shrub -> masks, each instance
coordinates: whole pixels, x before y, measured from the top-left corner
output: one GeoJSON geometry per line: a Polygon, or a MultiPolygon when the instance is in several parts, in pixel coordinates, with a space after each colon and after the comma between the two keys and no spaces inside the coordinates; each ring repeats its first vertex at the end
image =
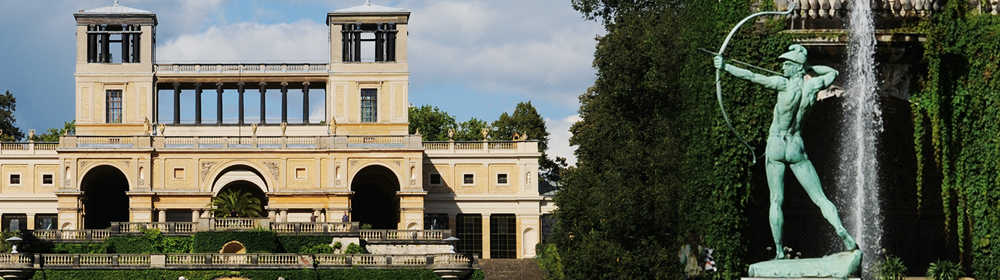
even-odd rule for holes
{"type": "Polygon", "coordinates": [[[327,244],[318,244],[311,247],[301,246],[297,252],[301,254],[334,254],[337,250],[327,244]]]}
{"type": "Polygon", "coordinates": [[[237,241],[243,244],[247,253],[270,253],[279,252],[279,243],[275,233],[271,231],[258,231],[238,232],[234,231],[232,232],[198,232],[194,235],[192,248],[194,253],[218,253],[223,246],[228,242],[233,241],[237,241]]]}
{"type": "Polygon", "coordinates": [[[300,249],[304,247],[311,248],[320,245],[326,245],[328,248],[333,237],[303,235],[278,235],[277,238],[281,246],[278,252],[301,253],[300,249]]]}
{"type": "Polygon", "coordinates": [[[957,280],[964,275],[960,265],[946,260],[940,260],[936,262],[932,262],[929,267],[926,275],[929,280],[957,280]]]}
{"type": "Polygon", "coordinates": [[[351,242],[344,251],[345,254],[360,254],[364,253],[364,251],[362,247],[355,243],[351,242]]]}
{"type": "Polygon", "coordinates": [[[900,258],[893,256],[886,255],[884,260],[877,261],[874,267],[875,279],[882,280],[904,280],[906,277],[906,273],[907,269],[900,258]]]}
{"type": "Polygon", "coordinates": [[[563,272],[563,268],[559,254],[555,244],[549,243],[538,243],[536,246],[536,254],[535,261],[539,266],[539,267],[547,272],[545,279],[548,280],[558,280],[565,279],[565,276],[563,272]]]}

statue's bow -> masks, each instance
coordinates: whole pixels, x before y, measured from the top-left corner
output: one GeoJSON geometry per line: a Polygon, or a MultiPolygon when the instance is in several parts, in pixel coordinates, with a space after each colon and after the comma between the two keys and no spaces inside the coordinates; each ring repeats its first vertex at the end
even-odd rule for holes
{"type": "MultiPolygon", "coordinates": [[[[717,99],[722,114],[727,125],[731,131],[751,152],[753,165],[756,163],[756,155],[752,146],[749,145],[746,140],[743,139],[735,129],[732,124],[725,109],[722,98],[721,83],[720,84],[721,69],[716,69],[716,79],[717,99]]],[[[739,28],[742,25],[754,17],[765,15],[787,15],[791,13],[796,6],[797,2],[792,2],[786,11],[782,12],[776,11],[768,11],[755,13],[741,20],[729,33],[725,39],[717,54],[722,57],[725,50],[732,37],[739,28]]]]}

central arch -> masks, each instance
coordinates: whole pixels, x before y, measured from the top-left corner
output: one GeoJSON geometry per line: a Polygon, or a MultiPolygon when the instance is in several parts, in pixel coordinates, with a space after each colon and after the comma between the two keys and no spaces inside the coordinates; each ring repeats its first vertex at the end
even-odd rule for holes
{"type": "Polygon", "coordinates": [[[371,224],[373,229],[397,229],[400,218],[399,201],[397,193],[400,189],[398,177],[392,170],[380,165],[372,165],[363,168],[355,174],[351,184],[351,189],[354,193],[351,202],[351,212],[352,220],[365,224],[371,224]]]}
{"type": "Polygon", "coordinates": [[[129,222],[129,198],[127,194],[129,187],[128,179],[120,170],[112,166],[105,165],[96,167],[88,171],[81,182],[83,213],[84,229],[102,229],[109,228],[112,222],[129,222]]]}
{"type": "Polygon", "coordinates": [[[268,187],[260,173],[251,167],[243,165],[235,165],[226,168],[221,171],[212,186],[213,195],[217,196],[221,192],[228,190],[238,191],[248,193],[253,197],[258,199],[261,203],[261,209],[258,214],[262,217],[268,217],[267,212],[268,198],[266,194],[268,187]]]}

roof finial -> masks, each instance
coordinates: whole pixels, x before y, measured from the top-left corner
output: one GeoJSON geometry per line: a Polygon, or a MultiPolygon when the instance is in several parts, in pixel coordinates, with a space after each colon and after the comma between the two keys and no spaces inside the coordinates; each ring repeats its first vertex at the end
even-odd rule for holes
{"type": "Polygon", "coordinates": [[[371,5],[370,0],[366,0],[366,5],[370,6],[371,5]]]}
{"type": "Polygon", "coordinates": [[[114,5],[114,6],[118,6],[119,5],[118,0],[115,0],[114,5]]]}

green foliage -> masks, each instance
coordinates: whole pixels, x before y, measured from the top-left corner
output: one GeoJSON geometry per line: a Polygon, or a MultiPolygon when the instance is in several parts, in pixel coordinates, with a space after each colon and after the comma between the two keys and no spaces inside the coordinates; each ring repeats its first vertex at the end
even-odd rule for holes
{"type": "Polygon", "coordinates": [[[428,105],[424,105],[418,108],[416,107],[409,107],[409,112],[408,116],[409,124],[409,133],[414,134],[418,129],[422,135],[422,141],[448,141],[448,130],[451,129],[457,130],[455,118],[446,112],[442,111],[435,106],[428,105]]]}
{"type": "Polygon", "coordinates": [[[218,253],[227,242],[234,241],[239,241],[246,249],[247,253],[268,253],[279,252],[278,248],[279,243],[275,233],[271,231],[227,231],[223,232],[197,232],[193,238],[193,253],[218,253]]]}
{"type": "Polygon", "coordinates": [[[48,128],[45,133],[36,135],[33,140],[37,142],[59,142],[59,136],[64,135],[71,134],[69,135],[75,134],[75,120],[74,120],[70,122],[64,122],[64,127],[59,129],[55,128],[48,128]]]}
{"type": "Polygon", "coordinates": [[[917,184],[919,197],[926,195],[941,195],[946,216],[945,229],[958,238],[958,248],[964,256],[971,255],[971,262],[961,262],[971,265],[976,279],[1000,279],[1000,252],[995,240],[1000,234],[1000,212],[996,205],[1000,196],[1000,152],[1000,85],[1000,31],[1000,17],[969,10],[967,1],[947,1],[944,12],[936,14],[931,20],[917,26],[917,31],[926,33],[925,56],[927,63],[927,76],[922,82],[920,91],[914,94],[911,98],[918,172],[917,184]],[[925,194],[924,185],[940,183],[941,194],[925,194]]]}
{"type": "Polygon", "coordinates": [[[318,244],[310,247],[308,246],[301,246],[296,253],[305,254],[332,254],[336,253],[336,249],[331,246],[327,244],[318,244]]]}
{"type": "Polygon", "coordinates": [[[498,119],[491,124],[492,130],[491,134],[494,140],[498,140],[513,139],[513,135],[517,134],[522,135],[527,134],[527,140],[538,140],[538,148],[542,155],[539,159],[539,175],[543,179],[553,182],[559,182],[561,179],[561,171],[567,167],[565,158],[556,157],[555,160],[549,158],[547,154],[549,137],[550,133],[548,132],[543,118],[532,105],[530,101],[518,103],[513,114],[509,115],[505,112],[500,115],[498,119]]]}
{"type": "Polygon", "coordinates": [[[15,237],[22,237],[21,231],[2,231],[0,234],[0,253],[7,253],[11,252],[13,243],[7,241],[8,238],[15,237]]]}
{"type": "Polygon", "coordinates": [[[345,254],[360,254],[364,253],[364,249],[359,245],[352,242],[348,244],[348,245],[344,251],[345,254]]]}
{"type": "Polygon", "coordinates": [[[475,270],[474,272],[469,275],[468,280],[484,280],[485,277],[483,272],[481,271],[483,270],[475,270]]]}
{"type": "Polygon", "coordinates": [[[535,261],[541,269],[547,271],[545,278],[547,280],[561,280],[566,278],[564,273],[562,264],[556,245],[549,243],[537,243],[535,249],[538,253],[535,258],[535,261]]]}
{"type": "Polygon", "coordinates": [[[332,246],[332,248],[336,250],[340,250],[342,248],[342,244],[341,241],[336,241],[332,246]]]}
{"type": "Polygon", "coordinates": [[[905,280],[907,269],[900,258],[898,257],[886,255],[884,260],[877,261],[874,265],[874,269],[875,279],[880,280],[905,280]]]}
{"type": "Polygon", "coordinates": [[[222,270],[78,270],[38,270],[31,279],[36,280],[92,280],[125,279],[175,280],[182,276],[190,280],[210,280],[222,277],[245,277],[251,279],[277,279],[281,277],[290,280],[317,280],[340,279],[370,279],[379,280],[400,279],[431,280],[440,278],[432,270],[361,270],[357,269],[347,270],[242,270],[238,271],[222,270]]]}
{"type": "Polygon", "coordinates": [[[946,260],[943,261],[939,260],[939,261],[931,263],[927,271],[928,280],[957,280],[964,275],[960,265],[946,260]]]}
{"type": "Polygon", "coordinates": [[[210,205],[214,208],[210,210],[215,217],[261,217],[260,212],[262,209],[260,199],[252,196],[251,193],[230,189],[220,192],[217,196],[212,198],[210,205]]]}
{"type": "Polygon", "coordinates": [[[292,253],[304,253],[301,248],[312,248],[320,246],[320,245],[328,247],[333,237],[309,235],[277,235],[278,242],[280,243],[285,252],[292,253]]]}
{"type": "Polygon", "coordinates": [[[57,243],[53,244],[50,250],[51,253],[62,254],[104,254],[108,252],[108,247],[106,244],[96,243],[86,242],[88,243],[57,243]]]}
{"type": "Polygon", "coordinates": [[[370,224],[364,223],[360,225],[360,229],[371,229],[372,227],[372,225],[370,224]]]}
{"type": "Polygon", "coordinates": [[[24,135],[16,125],[16,118],[14,114],[16,107],[16,98],[7,90],[4,95],[0,95],[0,141],[19,141],[24,138],[24,135]]]}
{"type": "Polygon", "coordinates": [[[484,121],[473,117],[469,121],[463,122],[458,125],[459,129],[455,134],[454,139],[456,141],[480,141],[484,140],[482,133],[482,129],[490,130],[488,123],[484,121]]]}
{"type": "Polygon", "coordinates": [[[185,237],[163,236],[158,229],[142,229],[143,236],[112,236],[105,239],[108,252],[113,253],[136,254],[167,253],[191,253],[193,249],[194,237],[185,237]]]}
{"type": "MultiPolygon", "coordinates": [[[[692,230],[701,233],[707,246],[714,248],[719,271],[709,277],[716,279],[737,279],[746,273],[745,206],[753,187],[749,151],[740,145],[724,123],[713,95],[715,89],[713,59],[697,48],[717,48],[736,23],[751,13],[747,1],[660,0],[656,1],[574,0],[572,5],[588,19],[597,19],[604,24],[608,34],[598,39],[594,62],[598,72],[594,85],[581,96],[580,121],[571,128],[571,145],[577,145],[577,167],[564,171],[561,189],[556,196],[558,222],[553,235],[568,279],[678,279],[682,277],[680,262],[674,261],[684,232],[692,230]]],[[[737,131],[758,149],[762,149],[774,102],[774,91],[732,77],[723,76],[722,83],[725,104],[737,131]]],[[[778,33],[783,27],[783,21],[768,21],[760,27],[744,26],[731,41],[725,54],[727,58],[736,59],[766,68],[777,69],[776,59],[792,42],[789,35],[778,33]]]]}

